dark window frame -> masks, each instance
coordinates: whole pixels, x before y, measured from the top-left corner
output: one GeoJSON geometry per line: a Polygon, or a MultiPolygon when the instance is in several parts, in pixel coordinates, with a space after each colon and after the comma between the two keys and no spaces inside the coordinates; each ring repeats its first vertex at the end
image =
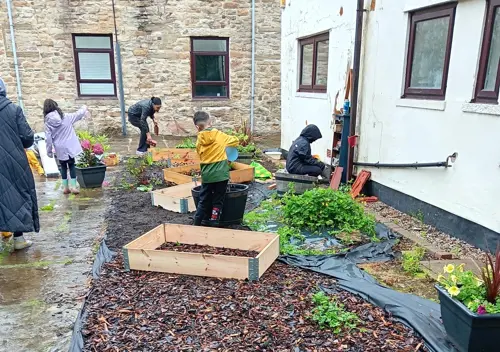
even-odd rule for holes
{"type": "Polygon", "coordinates": [[[327,32],[301,39],[299,39],[299,58],[300,62],[299,69],[299,92],[322,93],[327,93],[327,85],[316,85],[317,59],[318,42],[329,41],[331,33],[327,32]],[[310,85],[306,85],[302,84],[303,64],[303,50],[305,45],[309,45],[313,43],[313,58],[312,77],[310,85]]]}
{"type": "Polygon", "coordinates": [[[78,33],[72,34],[72,37],[76,76],[78,97],[83,98],[117,98],[117,89],[114,58],[113,35],[111,34],[100,34],[78,33]],[[107,80],[99,79],[81,79],[80,70],[80,62],[78,53],[109,53],[110,59],[111,79],[107,80]],[[110,40],[110,49],[81,48],[76,47],[76,37],[108,37],[110,40]],[[85,94],[81,94],[80,83],[104,83],[108,84],[112,83],[114,88],[114,95],[85,94]]]}
{"type": "Polygon", "coordinates": [[[445,100],[447,85],[452,45],[457,2],[442,6],[437,6],[411,12],[409,18],[409,39],[408,43],[406,67],[404,93],[402,98],[406,98],[438,100],[445,100]],[[441,87],[436,89],[426,88],[411,88],[411,75],[412,71],[415,45],[415,39],[416,26],[418,22],[440,18],[449,16],[449,23],[443,71],[441,87]]]}
{"type": "Polygon", "coordinates": [[[499,59],[496,81],[494,91],[485,91],[484,86],[486,82],[487,67],[488,67],[494,23],[496,9],[500,7],[500,0],[489,0],[486,4],[486,19],[483,31],[483,38],[482,42],[476,86],[474,98],[472,102],[476,103],[499,104],[500,78],[500,61],[499,59]]]}
{"type": "Polygon", "coordinates": [[[192,100],[225,100],[230,99],[230,89],[229,68],[230,64],[229,45],[229,37],[191,37],[191,48],[190,52],[191,60],[191,74],[192,96],[192,100]],[[196,55],[207,56],[224,56],[225,64],[225,81],[196,81],[196,55]],[[224,40],[226,43],[226,52],[218,51],[194,51],[194,40],[224,40]],[[205,85],[222,86],[226,87],[227,96],[196,96],[196,85],[205,85]]]}

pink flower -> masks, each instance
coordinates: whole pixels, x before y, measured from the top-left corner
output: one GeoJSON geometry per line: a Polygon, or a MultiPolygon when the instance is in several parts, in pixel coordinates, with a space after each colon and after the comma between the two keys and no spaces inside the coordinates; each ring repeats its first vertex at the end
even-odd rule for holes
{"type": "Polygon", "coordinates": [[[484,306],[480,305],[477,310],[477,314],[482,315],[487,314],[487,312],[484,306]]]}
{"type": "Polygon", "coordinates": [[[81,147],[86,150],[90,149],[91,147],[91,142],[88,140],[85,140],[81,141],[81,147]]]}
{"type": "Polygon", "coordinates": [[[104,152],[103,146],[101,144],[97,143],[93,145],[93,152],[97,155],[102,155],[104,152]]]}

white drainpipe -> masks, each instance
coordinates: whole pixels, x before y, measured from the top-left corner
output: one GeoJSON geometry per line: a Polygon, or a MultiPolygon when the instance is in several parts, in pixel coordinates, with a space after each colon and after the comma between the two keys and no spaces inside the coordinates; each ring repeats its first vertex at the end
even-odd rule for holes
{"type": "Polygon", "coordinates": [[[13,55],[15,72],[16,76],[17,85],[18,105],[24,110],[20,78],[18,61],[16,47],[13,22],[11,4],[11,0],[6,0],[10,28],[11,42],[13,55]]]}
{"type": "Polygon", "coordinates": [[[255,97],[255,37],[256,33],[255,28],[255,0],[252,0],[251,4],[252,10],[251,8],[252,13],[251,15],[252,19],[251,21],[252,31],[251,46],[252,44],[251,55],[251,94],[250,117],[250,124],[251,132],[254,133],[254,119],[255,97]]]}

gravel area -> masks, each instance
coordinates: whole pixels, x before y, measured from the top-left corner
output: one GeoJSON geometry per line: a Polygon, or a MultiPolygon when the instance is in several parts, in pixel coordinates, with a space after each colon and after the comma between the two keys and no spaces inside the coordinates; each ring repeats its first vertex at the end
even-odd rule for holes
{"type": "Polygon", "coordinates": [[[470,258],[483,263],[486,257],[486,253],[480,249],[473,246],[462,240],[458,239],[438,230],[432,226],[425,224],[417,218],[401,212],[381,202],[366,204],[367,209],[373,211],[399,226],[424,239],[443,251],[451,253],[458,259],[470,258]]]}

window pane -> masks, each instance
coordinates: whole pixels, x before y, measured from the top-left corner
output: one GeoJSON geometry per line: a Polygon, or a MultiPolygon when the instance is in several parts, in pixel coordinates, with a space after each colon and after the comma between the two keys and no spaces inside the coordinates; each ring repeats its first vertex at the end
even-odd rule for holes
{"type": "Polygon", "coordinates": [[[75,36],[75,44],[77,49],[111,49],[111,38],[106,36],[75,36]]]}
{"type": "Polygon", "coordinates": [[[317,57],[316,80],[315,85],[327,85],[328,69],[329,42],[328,40],[326,41],[322,41],[317,43],[317,57]]]}
{"type": "Polygon", "coordinates": [[[500,7],[497,7],[495,12],[494,19],[493,30],[487,68],[485,82],[484,86],[484,90],[489,91],[494,91],[498,72],[498,68],[500,59],[500,7]]]}
{"type": "Polygon", "coordinates": [[[196,65],[196,70],[195,77],[196,81],[225,81],[225,56],[213,55],[206,56],[204,55],[195,55],[196,65]]]}
{"type": "Polygon", "coordinates": [[[194,39],[193,42],[193,51],[217,52],[225,52],[227,51],[226,44],[226,40],[220,40],[198,39],[194,39]]]}
{"type": "Polygon", "coordinates": [[[416,25],[414,41],[414,45],[413,62],[411,75],[410,88],[416,88],[439,89],[442,87],[442,81],[445,62],[446,48],[450,18],[448,16],[419,22],[416,25]]]}
{"type": "Polygon", "coordinates": [[[227,90],[226,86],[201,85],[196,85],[195,88],[195,96],[198,97],[227,97],[227,90]]]}
{"type": "Polygon", "coordinates": [[[80,69],[80,79],[111,79],[111,71],[110,54],[106,53],[78,53],[80,69]]]}
{"type": "Polygon", "coordinates": [[[312,85],[313,58],[313,49],[314,45],[312,44],[302,45],[302,58],[301,56],[302,64],[301,80],[300,85],[312,85]]]}
{"type": "Polygon", "coordinates": [[[104,95],[108,95],[113,96],[115,95],[114,88],[114,84],[112,83],[80,83],[80,94],[83,95],[97,95],[95,96],[104,95]]]}

